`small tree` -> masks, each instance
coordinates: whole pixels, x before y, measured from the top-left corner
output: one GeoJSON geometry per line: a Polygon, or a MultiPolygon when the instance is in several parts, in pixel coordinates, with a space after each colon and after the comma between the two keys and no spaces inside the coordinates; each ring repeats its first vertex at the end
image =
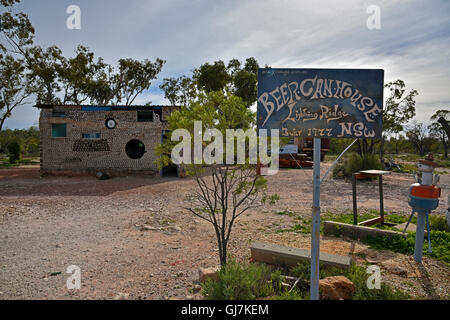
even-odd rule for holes
{"type": "Polygon", "coordinates": [[[442,144],[444,151],[444,158],[447,159],[448,157],[448,153],[449,139],[443,127],[438,121],[438,119],[442,118],[449,122],[450,118],[450,111],[448,110],[438,110],[431,116],[430,120],[434,121],[433,122],[428,128],[430,132],[430,134],[438,139],[442,144]]]}
{"type": "Polygon", "coordinates": [[[412,90],[406,93],[404,81],[399,79],[384,85],[389,91],[389,96],[385,103],[385,106],[383,112],[383,133],[380,148],[380,158],[382,159],[384,155],[384,141],[388,135],[393,134],[398,135],[403,129],[404,124],[408,123],[415,115],[415,98],[418,94],[418,90],[412,90]]]}
{"type": "Polygon", "coordinates": [[[11,163],[15,163],[21,159],[21,155],[22,149],[20,142],[16,140],[10,142],[7,147],[9,155],[9,162],[11,163]]]}
{"type": "Polygon", "coordinates": [[[417,151],[423,157],[429,148],[430,140],[428,134],[428,128],[422,123],[418,123],[417,121],[413,121],[410,125],[406,126],[406,134],[411,143],[413,144],[417,151]]]}
{"type": "Polygon", "coordinates": [[[227,66],[220,60],[216,61],[212,64],[206,63],[195,69],[193,73],[192,77],[182,76],[178,78],[165,78],[160,86],[164,92],[167,99],[173,104],[180,104],[186,106],[196,95],[200,91],[207,93],[216,91],[229,92],[235,96],[240,97],[246,106],[249,107],[257,100],[257,80],[258,64],[255,58],[251,57],[246,59],[245,63],[242,65],[240,61],[236,59],[230,60],[227,66]]]}
{"type": "Polygon", "coordinates": [[[30,95],[29,83],[25,72],[25,68],[22,60],[16,59],[10,55],[4,55],[0,53],[0,131],[2,130],[6,119],[10,117],[14,109],[27,103],[26,100],[30,95]]]}
{"type": "MultiPolygon", "coordinates": [[[[244,164],[220,164],[226,161],[217,161],[209,165],[204,162],[197,164],[183,164],[186,171],[196,182],[197,188],[194,192],[195,202],[193,206],[185,209],[194,215],[212,224],[216,235],[219,252],[220,265],[224,265],[227,261],[227,249],[233,227],[237,219],[251,208],[263,205],[266,200],[275,201],[277,196],[267,196],[267,182],[265,178],[256,175],[255,167],[249,164],[247,153],[244,164]]],[[[224,138],[226,134],[226,130],[232,128],[240,128],[244,130],[253,127],[255,120],[255,115],[245,104],[241,98],[219,92],[212,92],[205,94],[201,93],[194,102],[190,103],[188,107],[183,107],[179,110],[173,112],[169,117],[170,137],[174,130],[182,128],[188,130],[191,136],[194,136],[195,121],[202,121],[202,132],[208,129],[215,129],[221,132],[224,138]]],[[[156,148],[160,157],[157,162],[160,167],[167,165],[171,161],[169,157],[175,144],[169,138],[156,148]]],[[[222,160],[226,158],[225,152],[217,159],[222,160]]],[[[207,147],[202,144],[202,152],[207,147]]],[[[192,145],[194,139],[190,139],[192,145]]]]}

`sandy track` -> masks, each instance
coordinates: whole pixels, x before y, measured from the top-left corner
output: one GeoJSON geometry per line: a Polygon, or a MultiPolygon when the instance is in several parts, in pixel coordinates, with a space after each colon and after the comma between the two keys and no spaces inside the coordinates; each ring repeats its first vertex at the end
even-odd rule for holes
{"type": "MultiPolygon", "coordinates": [[[[160,178],[141,176],[123,177],[100,181],[90,177],[63,177],[39,178],[38,167],[0,170],[0,299],[113,299],[118,298],[141,299],[162,299],[170,297],[185,298],[197,277],[198,266],[212,266],[217,264],[218,259],[214,235],[208,224],[193,217],[182,208],[191,204],[187,196],[196,185],[190,179],[160,178]],[[66,268],[70,265],[78,265],[81,269],[82,289],[73,291],[66,290],[66,268]],[[140,231],[143,224],[163,228],[159,231],[140,231]]],[[[309,237],[296,234],[276,234],[274,224],[278,228],[292,224],[292,218],[273,214],[286,209],[294,211],[299,216],[310,217],[311,208],[311,170],[283,170],[277,176],[269,177],[269,190],[281,195],[281,201],[275,206],[266,206],[247,213],[235,228],[230,249],[238,258],[246,259],[249,255],[249,242],[260,239],[307,247],[309,237]]],[[[385,178],[385,210],[406,214],[410,211],[406,201],[407,189],[412,180],[408,175],[394,174],[385,178]]],[[[351,186],[348,182],[328,180],[322,185],[322,211],[340,212],[351,209],[351,186]]],[[[378,209],[378,183],[372,182],[358,184],[360,209],[378,209]]],[[[447,207],[446,200],[449,188],[449,175],[442,177],[443,197],[437,212],[443,214],[447,207]]],[[[436,273],[444,270],[438,263],[436,273]]]]}

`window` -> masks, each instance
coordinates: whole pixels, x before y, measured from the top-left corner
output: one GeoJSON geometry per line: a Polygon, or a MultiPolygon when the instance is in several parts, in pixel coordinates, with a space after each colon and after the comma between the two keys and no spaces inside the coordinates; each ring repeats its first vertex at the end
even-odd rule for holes
{"type": "Polygon", "coordinates": [[[97,132],[98,133],[82,133],[82,138],[85,139],[99,139],[101,138],[101,134],[97,132]]]}
{"type": "Polygon", "coordinates": [[[137,114],[137,121],[140,122],[150,122],[154,121],[154,112],[152,111],[138,111],[137,114]]]}
{"type": "Polygon", "coordinates": [[[65,112],[57,111],[53,111],[52,113],[52,117],[65,118],[66,116],[65,112]]]}
{"type": "Polygon", "coordinates": [[[145,152],[145,146],[140,140],[134,139],[129,141],[126,145],[125,150],[127,155],[132,159],[137,159],[142,158],[145,152]]]}
{"type": "Polygon", "coordinates": [[[66,137],[67,133],[67,128],[66,124],[52,124],[52,137],[66,137]]]}

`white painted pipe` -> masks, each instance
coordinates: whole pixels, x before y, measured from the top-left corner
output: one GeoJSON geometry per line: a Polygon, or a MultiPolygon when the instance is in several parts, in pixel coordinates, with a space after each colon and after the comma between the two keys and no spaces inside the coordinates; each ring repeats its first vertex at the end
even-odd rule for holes
{"type": "Polygon", "coordinates": [[[310,296],[310,300],[319,300],[319,269],[320,247],[320,167],[321,145],[321,138],[314,138],[314,144],[313,159],[314,163],[313,178],[313,198],[312,221],[311,251],[311,273],[310,296]]]}
{"type": "Polygon", "coordinates": [[[422,256],[424,240],[424,233],[425,223],[426,213],[422,212],[418,212],[416,231],[415,246],[414,258],[417,263],[421,263],[422,261],[422,256]]]}

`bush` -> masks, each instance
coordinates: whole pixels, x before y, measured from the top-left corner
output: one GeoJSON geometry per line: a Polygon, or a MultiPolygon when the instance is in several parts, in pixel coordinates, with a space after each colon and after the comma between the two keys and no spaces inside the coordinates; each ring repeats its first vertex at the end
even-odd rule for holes
{"type": "MultiPolygon", "coordinates": [[[[319,270],[320,278],[321,279],[332,276],[337,276],[339,275],[347,277],[355,286],[355,291],[352,298],[354,300],[393,300],[408,299],[409,296],[400,291],[393,289],[382,281],[380,289],[368,289],[367,284],[367,279],[371,275],[367,273],[365,268],[353,264],[349,269],[344,269],[326,266],[321,266],[319,270]]],[[[310,263],[305,262],[297,264],[298,265],[291,269],[291,274],[295,277],[299,277],[306,282],[310,282],[310,263]]],[[[302,288],[307,296],[309,288],[302,288]]]]}
{"type": "Polygon", "coordinates": [[[353,152],[348,155],[343,162],[335,166],[333,170],[333,178],[351,178],[352,174],[362,170],[377,169],[382,169],[381,163],[378,158],[376,154],[367,154],[363,157],[358,154],[353,152]]]}
{"type": "Polygon", "coordinates": [[[204,297],[209,300],[253,300],[257,298],[266,297],[277,293],[272,283],[278,283],[277,277],[279,273],[272,274],[271,268],[263,264],[248,263],[240,264],[231,259],[228,263],[221,268],[217,280],[208,280],[202,284],[202,292],[204,297]]]}
{"type": "Polygon", "coordinates": [[[445,216],[437,216],[432,214],[430,215],[429,216],[430,228],[431,230],[440,231],[450,231],[449,227],[448,229],[447,221],[445,216]]]}
{"type": "MultiPolygon", "coordinates": [[[[369,244],[372,248],[382,250],[390,250],[392,251],[410,255],[414,254],[416,232],[410,232],[407,237],[397,236],[392,238],[382,237],[369,237],[362,242],[369,244]]],[[[430,230],[430,233],[432,252],[428,253],[428,244],[427,237],[425,237],[423,250],[423,254],[444,262],[450,263],[450,232],[430,230]]]]}
{"type": "Polygon", "coordinates": [[[39,143],[40,139],[40,130],[36,127],[32,127],[28,129],[14,129],[16,130],[7,129],[0,131],[0,154],[9,154],[8,150],[8,146],[11,142],[15,141],[19,141],[21,145],[22,156],[31,157],[38,157],[40,154],[40,147],[39,143]]]}
{"type": "Polygon", "coordinates": [[[21,158],[21,146],[20,142],[16,140],[9,143],[7,147],[9,155],[9,159],[10,163],[14,163],[18,162],[21,158]]]}

